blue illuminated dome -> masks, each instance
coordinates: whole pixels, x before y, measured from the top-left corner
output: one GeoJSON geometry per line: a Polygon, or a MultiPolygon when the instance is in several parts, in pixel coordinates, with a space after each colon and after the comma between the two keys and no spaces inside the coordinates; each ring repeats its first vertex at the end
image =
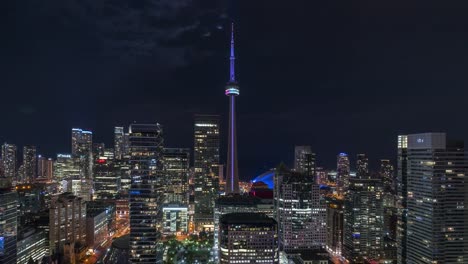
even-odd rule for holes
{"type": "Polygon", "coordinates": [[[274,176],[275,172],[274,170],[270,170],[262,174],[257,176],[254,180],[252,180],[253,183],[258,182],[263,182],[268,185],[269,188],[272,189],[274,188],[274,176]]]}

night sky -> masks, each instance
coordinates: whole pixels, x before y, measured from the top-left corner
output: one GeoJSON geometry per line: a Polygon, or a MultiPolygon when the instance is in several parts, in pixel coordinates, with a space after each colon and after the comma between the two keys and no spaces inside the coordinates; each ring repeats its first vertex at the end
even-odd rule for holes
{"type": "MultiPolygon", "coordinates": [[[[224,86],[228,79],[228,25],[233,18],[236,22],[237,71],[241,94],[238,98],[238,123],[239,163],[241,178],[250,178],[281,161],[292,163],[294,144],[310,144],[317,153],[318,164],[331,168],[335,167],[337,152],[349,152],[354,165],[356,153],[367,153],[374,169],[379,158],[396,158],[396,138],[398,134],[435,131],[447,132],[451,138],[467,139],[468,57],[468,1],[366,1],[256,0],[250,1],[192,0],[23,0],[4,0],[0,9],[0,87],[1,91],[0,142],[38,145],[40,153],[51,156],[58,152],[69,153],[71,128],[76,127],[93,130],[95,142],[113,143],[113,126],[127,125],[133,121],[162,123],[167,147],[193,147],[193,114],[198,113],[220,113],[227,127],[228,98],[224,94],[224,86]]],[[[227,132],[225,128],[222,133],[224,155],[227,132]]]]}

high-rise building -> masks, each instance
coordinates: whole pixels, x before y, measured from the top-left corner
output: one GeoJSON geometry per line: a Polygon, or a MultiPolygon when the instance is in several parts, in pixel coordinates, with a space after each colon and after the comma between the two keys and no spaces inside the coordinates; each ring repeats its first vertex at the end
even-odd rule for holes
{"type": "Polygon", "coordinates": [[[70,154],[57,154],[57,157],[55,162],[54,163],[53,177],[57,182],[61,182],[63,180],[76,179],[80,179],[80,172],[79,163],[74,160],[70,154]]]}
{"type": "Polygon", "coordinates": [[[221,217],[226,214],[235,213],[258,213],[265,214],[272,218],[275,216],[274,209],[273,199],[269,199],[261,198],[256,196],[248,195],[229,195],[225,196],[220,196],[216,201],[214,212],[214,245],[213,249],[217,259],[217,253],[219,249],[219,222],[221,217]]]}
{"type": "Polygon", "coordinates": [[[170,203],[172,204],[177,203],[181,204],[188,205],[189,193],[188,186],[188,182],[190,158],[190,149],[186,148],[165,148],[163,155],[164,163],[164,167],[167,177],[166,199],[166,203],[170,203]]]}
{"type": "Polygon", "coordinates": [[[361,179],[366,179],[370,178],[369,168],[369,164],[367,156],[364,154],[358,154],[357,157],[356,165],[356,169],[357,177],[361,179]]]}
{"type": "Polygon", "coordinates": [[[324,201],[320,196],[320,187],[314,182],[313,177],[295,172],[288,171],[280,166],[275,173],[275,187],[274,191],[276,218],[278,224],[280,249],[284,251],[295,249],[310,249],[324,247],[326,243],[326,206],[324,201]]]}
{"type": "Polygon", "coordinates": [[[93,184],[93,160],[94,162],[93,154],[93,132],[84,130],[77,128],[72,128],[72,156],[79,164],[80,169],[81,191],[80,197],[81,196],[87,201],[91,200],[93,184]]]}
{"type": "Polygon", "coordinates": [[[63,261],[58,263],[67,263],[63,256],[68,245],[75,246],[75,243],[79,243],[84,244],[86,235],[86,203],[82,198],[69,193],[63,193],[56,196],[52,197],[49,213],[49,247],[51,255],[54,255],[63,261]]]}
{"type": "Polygon", "coordinates": [[[239,193],[239,183],[238,168],[237,149],[236,116],[235,99],[239,94],[239,86],[235,76],[235,65],[234,42],[234,25],[232,22],[231,35],[230,64],[230,77],[225,90],[225,95],[229,97],[230,104],[229,117],[228,145],[226,179],[225,193],[228,194],[235,193],[239,193]]]}
{"type": "Polygon", "coordinates": [[[11,186],[11,178],[0,178],[0,263],[5,264],[17,264],[17,231],[18,227],[17,222],[17,211],[18,197],[16,192],[11,186]]]}
{"type": "Polygon", "coordinates": [[[335,198],[331,198],[327,202],[327,249],[337,255],[341,255],[343,246],[343,236],[344,231],[343,222],[344,222],[343,215],[343,201],[335,198]]]}
{"type": "Polygon", "coordinates": [[[468,170],[468,157],[465,151],[463,142],[447,140],[445,133],[425,133],[421,134],[412,134],[407,137],[407,213],[407,263],[468,263],[468,224],[467,220],[468,207],[464,205],[468,198],[467,188],[468,180],[467,176],[468,170]]]}
{"type": "Polygon", "coordinates": [[[397,259],[397,263],[406,264],[407,262],[407,194],[407,150],[408,144],[407,139],[407,135],[398,135],[398,143],[397,147],[398,151],[397,170],[397,185],[398,205],[397,212],[398,216],[397,225],[397,242],[398,248],[397,259]]]}
{"type": "Polygon", "coordinates": [[[120,178],[116,167],[113,158],[112,160],[113,154],[109,157],[105,156],[101,156],[96,159],[94,163],[94,170],[93,168],[94,175],[94,184],[95,196],[100,199],[111,198],[116,198],[120,189],[120,178]]]}
{"type": "Polygon", "coordinates": [[[40,263],[41,259],[47,254],[46,240],[46,236],[44,230],[37,230],[34,228],[28,228],[17,233],[19,233],[17,244],[17,264],[30,264],[31,259],[36,263],[40,263]]]}
{"type": "Polygon", "coordinates": [[[382,159],[381,161],[380,159],[380,175],[383,180],[384,187],[384,191],[387,193],[395,195],[396,193],[396,187],[394,177],[394,170],[393,166],[390,161],[390,160],[386,159],[382,159]]]}
{"type": "Polygon", "coordinates": [[[12,144],[4,143],[2,146],[2,159],[4,172],[4,176],[12,180],[16,180],[17,170],[17,149],[16,145],[12,144]]]}
{"type": "Polygon", "coordinates": [[[21,182],[33,182],[37,175],[36,170],[37,159],[36,148],[35,146],[24,146],[23,149],[23,154],[24,178],[18,181],[21,182]]]}
{"type": "Polygon", "coordinates": [[[173,235],[182,233],[183,234],[187,234],[188,230],[188,207],[185,205],[172,204],[168,204],[163,207],[163,231],[165,235],[173,235]]]}
{"type": "Polygon", "coordinates": [[[37,160],[37,166],[38,178],[50,180],[52,180],[54,174],[53,170],[54,166],[54,162],[51,158],[47,158],[40,155],[38,155],[37,160]]]}
{"type": "Polygon", "coordinates": [[[164,201],[165,179],[163,164],[163,130],[161,125],[157,124],[134,124],[130,125],[129,129],[130,135],[129,137],[130,147],[131,188],[129,193],[130,213],[130,259],[132,263],[162,263],[162,257],[163,251],[161,237],[162,205],[164,201]]]}
{"type": "Polygon", "coordinates": [[[343,256],[351,263],[368,263],[364,261],[377,260],[382,257],[384,235],[383,230],[384,221],[383,218],[383,192],[382,181],[379,179],[372,179],[352,178],[350,181],[350,186],[345,198],[344,207],[344,237],[343,256]]]}
{"type": "Polygon", "coordinates": [[[337,173],[336,180],[337,190],[340,195],[344,195],[346,192],[349,185],[350,173],[350,163],[348,155],[345,153],[339,153],[337,157],[337,173]]]}
{"type": "Polygon", "coordinates": [[[106,148],[104,143],[93,143],[93,159],[95,160],[100,157],[104,156],[104,152],[106,148]]]}
{"type": "Polygon", "coordinates": [[[72,128],[72,157],[79,160],[80,162],[81,176],[82,178],[92,180],[93,156],[93,142],[92,138],[93,134],[91,131],[88,131],[77,128],[72,128]]]}
{"type": "Polygon", "coordinates": [[[277,226],[276,221],[266,215],[257,213],[230,213],[222,216],[220,220],[219,251],[219,259],[221,264],[238,263],[264,263],[279,264],[279,259],[278,247],[277,226]]]}
{"type": "Polygon", "coordinates": [[[295,147],[294,170],[301,173],[311,176],[315,175],[315,170],[316,166],[315,162],[316,158],[316,154],[312,152],[311,147],[309,146],[295,146],[295,147]]]}
{"type": "Polygon", "coordinates": [[[124,140],[125,142],[124,135],[124,127],[115,127],[114,130],[114,148],[115,158],[116,160],[120,160],[122,159],[124,155],[125,145],[124,140]]]}
{"type": "Polygon", "coordinates": [[[217,176],[219,163],[219,158],[220,136],[219,138],[220,121],[218,115],[195,115],[194,134],[194,188],[195,210],[195,219],[212,219],[214,202],[218,192],[217,183],[219,183],[217,176]]]}

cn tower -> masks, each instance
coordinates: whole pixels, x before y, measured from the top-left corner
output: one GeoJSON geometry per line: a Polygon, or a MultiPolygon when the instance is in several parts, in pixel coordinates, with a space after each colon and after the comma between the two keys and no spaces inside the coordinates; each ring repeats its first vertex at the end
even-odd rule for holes
{"type": "Polygon", "coordinates": [[[237,82],[235,78],[235,66],[234,43],[234,25],[232,22],[231,27],[231,36],[230,59],[230,78],[226,86],[225,95],[229,97],[230,106],[229,115],[229,130],[228,137],[227,172],[225,192],[227,194],[235,194],[239,193],[238,161],[237,160],[237,147],[236,126],[235,103],[235,99],[239,94],[239,87],[237,82]]]}

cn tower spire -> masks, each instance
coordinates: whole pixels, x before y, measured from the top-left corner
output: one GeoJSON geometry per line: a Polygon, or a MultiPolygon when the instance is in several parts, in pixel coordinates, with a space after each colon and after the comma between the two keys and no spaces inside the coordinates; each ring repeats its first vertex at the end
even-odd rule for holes
{"type": "Polygon", "coordinates": [[[234,33],[234,23],[231,23],[231,38],[230,57],[230,82],[235,82],[235,52],[234,33]]]}
{"type": "Polygon", "coordinates": [[[229,97],[230,104],[229,117],[229,124],[228,147],[227,174],[226,181],[225,194],[235,194],[239,193],[239,179],[238,172],[237,149],[236,119],[235,103],[235,99],[239,94],[239,87],[236,80],[235,75],[235,65],[234,42],[234,22],[231,25],[231,34],[230,57],[230,77],[229,81],[226,86],[225,95],[229,97]]]}

